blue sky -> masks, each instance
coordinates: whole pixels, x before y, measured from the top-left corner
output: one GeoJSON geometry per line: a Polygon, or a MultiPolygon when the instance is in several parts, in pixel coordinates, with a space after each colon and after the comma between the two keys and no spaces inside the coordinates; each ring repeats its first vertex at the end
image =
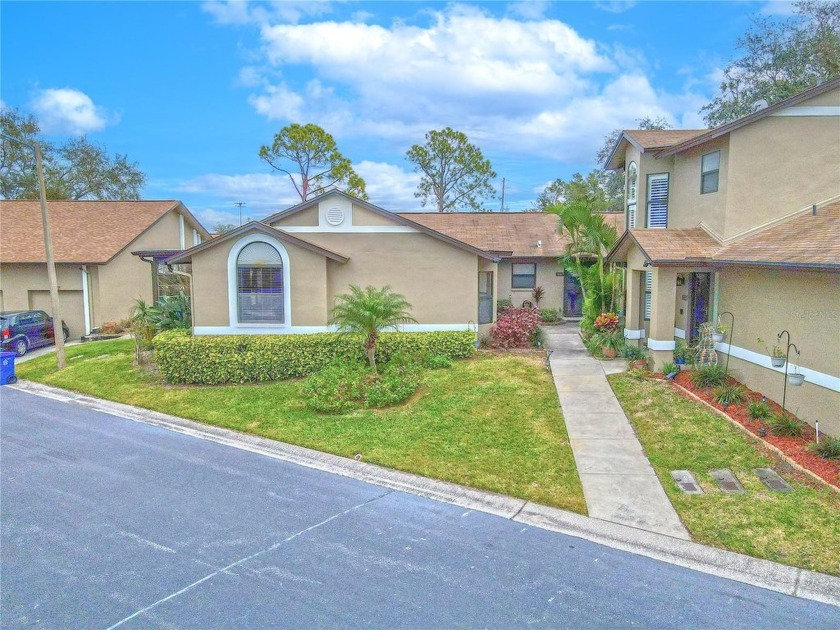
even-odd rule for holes
{"type": "MultiPolygon", "coordinates": [[[[528,207],[548,181],[594,167],[594,153],[610,129],[633,127],[635,120],[646,115],[666,117],[677,129],[703,127],[699,110],[715,94],[722,69],[735,53],[735,41],[757,14],[788,15],[788,2],[623,2],[501,2],[481,3],[385,2],[60,2],[3,2],[0,8],[0,98],[4,105],[37,115],[50,139],[61,140],[81,133],[138,162],[149,178],[143,197],[182,199],[208,227],[219,221],[238,222],[237,200],[246,203],[245,215],[258,219],[297,202],[291,185],[257,158],[258,149],[288,122],[316,122],[334,135],[340,148],[366,180],[371,202],[394,211],[423,210],[413,194],[418,180],[404,153],[429,130],[450,126],[465,132],[491,161],[500,178],[507,178],[506,204],[511,211],[528,207]]],[[[498,199],[486,205],[498,210],[498,199]]]]}

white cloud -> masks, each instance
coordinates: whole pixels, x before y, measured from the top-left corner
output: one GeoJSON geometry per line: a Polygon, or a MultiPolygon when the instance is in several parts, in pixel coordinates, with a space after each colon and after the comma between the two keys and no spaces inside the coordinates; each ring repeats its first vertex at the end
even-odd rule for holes
{"type": "Polygon", "coordinates": [[[392,211],[412,211],[421,210],[420,202],[414,195],[420,180],[420,175],[391,164],[364,160],[354,165],[354,169],[366,181],[366,191],[371,203],[392,211]]]}
{"type": "Polygon", "coordinates": [[[781,16],[788,17],[796,14],[796,6],[797,2],[794,0],[768,0],[759,12],[763,15],[776,16],[781,16]]]}
{"type": "Polygon", "coordinates": [[[543,18],[546,12],[550,6],[549,2],[541,0],[517,0],[507,5],[507,12],[513,15],[517,15],[523,18],[531,20],[535,20],[543,18]]]}
{"type": "Polygon", "coordinates": [[[637,0],[612,0],[610,1],[595,2],[595,7],[601,10],[611,13],[622,13],[632,8],[637,4],[637,0]]]}
{"type": "Polygon", "coordinates": [[[45,133],[64,133],[79,135],[101,130],[110,123],[117,122],[115,118],[108,115],[103,108],[96,106],[90,97],[83,92],[70,88],[54,88],[40,90],[31,101],[30,106],[45,133]]]}
{"type": "Polygon", "coordinates": [[[295,24],[305,17],[313,17],[329,13],[332,9],[332,3],[327,1],[312,0],[296,1],[283,0],[259,3],[246,0],[213,0],[202,3],[202,9],[213,17],[217,23],[227,25],[264,24],[270,21],[278,21],[295,24]]]}

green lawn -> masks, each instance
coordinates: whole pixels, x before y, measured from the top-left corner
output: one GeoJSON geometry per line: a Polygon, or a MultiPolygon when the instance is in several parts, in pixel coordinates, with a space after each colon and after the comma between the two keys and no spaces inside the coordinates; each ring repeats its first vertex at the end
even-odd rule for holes
{"type": "Polygon", "coordinates": [[[360,452],[366,462],[488,490],[586,514],[583,495],[551,376],[541,361],[527,357],[507,355],[480,355],[473,359],[454,362],[451,368],[425,372],[422,388],[407,404],[388,409],[359,411],[343,415],[319,415],[305,408],[300,379],[256,385],[199,387],[171,386],[133,367],[133,343],[128,340],[84,344],[67,349],[68,369],[56,374],[54,354],[18,365],[18,377],[266,437],[348,457],[360,452]]]}
{"type": "Polygon", "coordinates": [[[786,494],[767,490],[752,472],[757,467],[774,467],[774,462],[752,445],[746,437],[726,420],[697,403],[684,398],[672,390],[667,382],[620,374],[610,377],[611,384],[635,430],[670,499],[695,541],[787,564],[840,576],[840,495],[828,489],[806,482],[789,472],[777,470],[793,487],[794,491],[786,494]],[[727,495],[720,492],[708,472],[723,467],[731,469],[746,488],[745,495],[727,495]],[[680,491],[670,476],[670,470],[689,469],[703,488],[704,495],[686,495],[680,491]]]}

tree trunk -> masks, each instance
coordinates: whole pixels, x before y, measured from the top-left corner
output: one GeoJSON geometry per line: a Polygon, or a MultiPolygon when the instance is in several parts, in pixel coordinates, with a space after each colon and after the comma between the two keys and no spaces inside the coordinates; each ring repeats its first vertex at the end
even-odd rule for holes
{"type": "Polygon", "coordinates": [[[372,371],[375,376],[377,374],[377,370],[375,358],[375,351],[378,334],[377,332],[373,332],[368,335],[365,344],[365,351],[372,371]]]}

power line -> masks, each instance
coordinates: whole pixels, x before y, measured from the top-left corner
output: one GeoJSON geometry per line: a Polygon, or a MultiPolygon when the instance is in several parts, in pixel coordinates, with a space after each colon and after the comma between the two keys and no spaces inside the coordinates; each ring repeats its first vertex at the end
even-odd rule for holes
{"type": "Polygon", "coordinates": [[[239,201],[241,202],[235,202],[234,204],[239,210],[239,223],[240,227],[243,223],[242,218],[242,208],[247,204],[244,202],[239,201]]]}

